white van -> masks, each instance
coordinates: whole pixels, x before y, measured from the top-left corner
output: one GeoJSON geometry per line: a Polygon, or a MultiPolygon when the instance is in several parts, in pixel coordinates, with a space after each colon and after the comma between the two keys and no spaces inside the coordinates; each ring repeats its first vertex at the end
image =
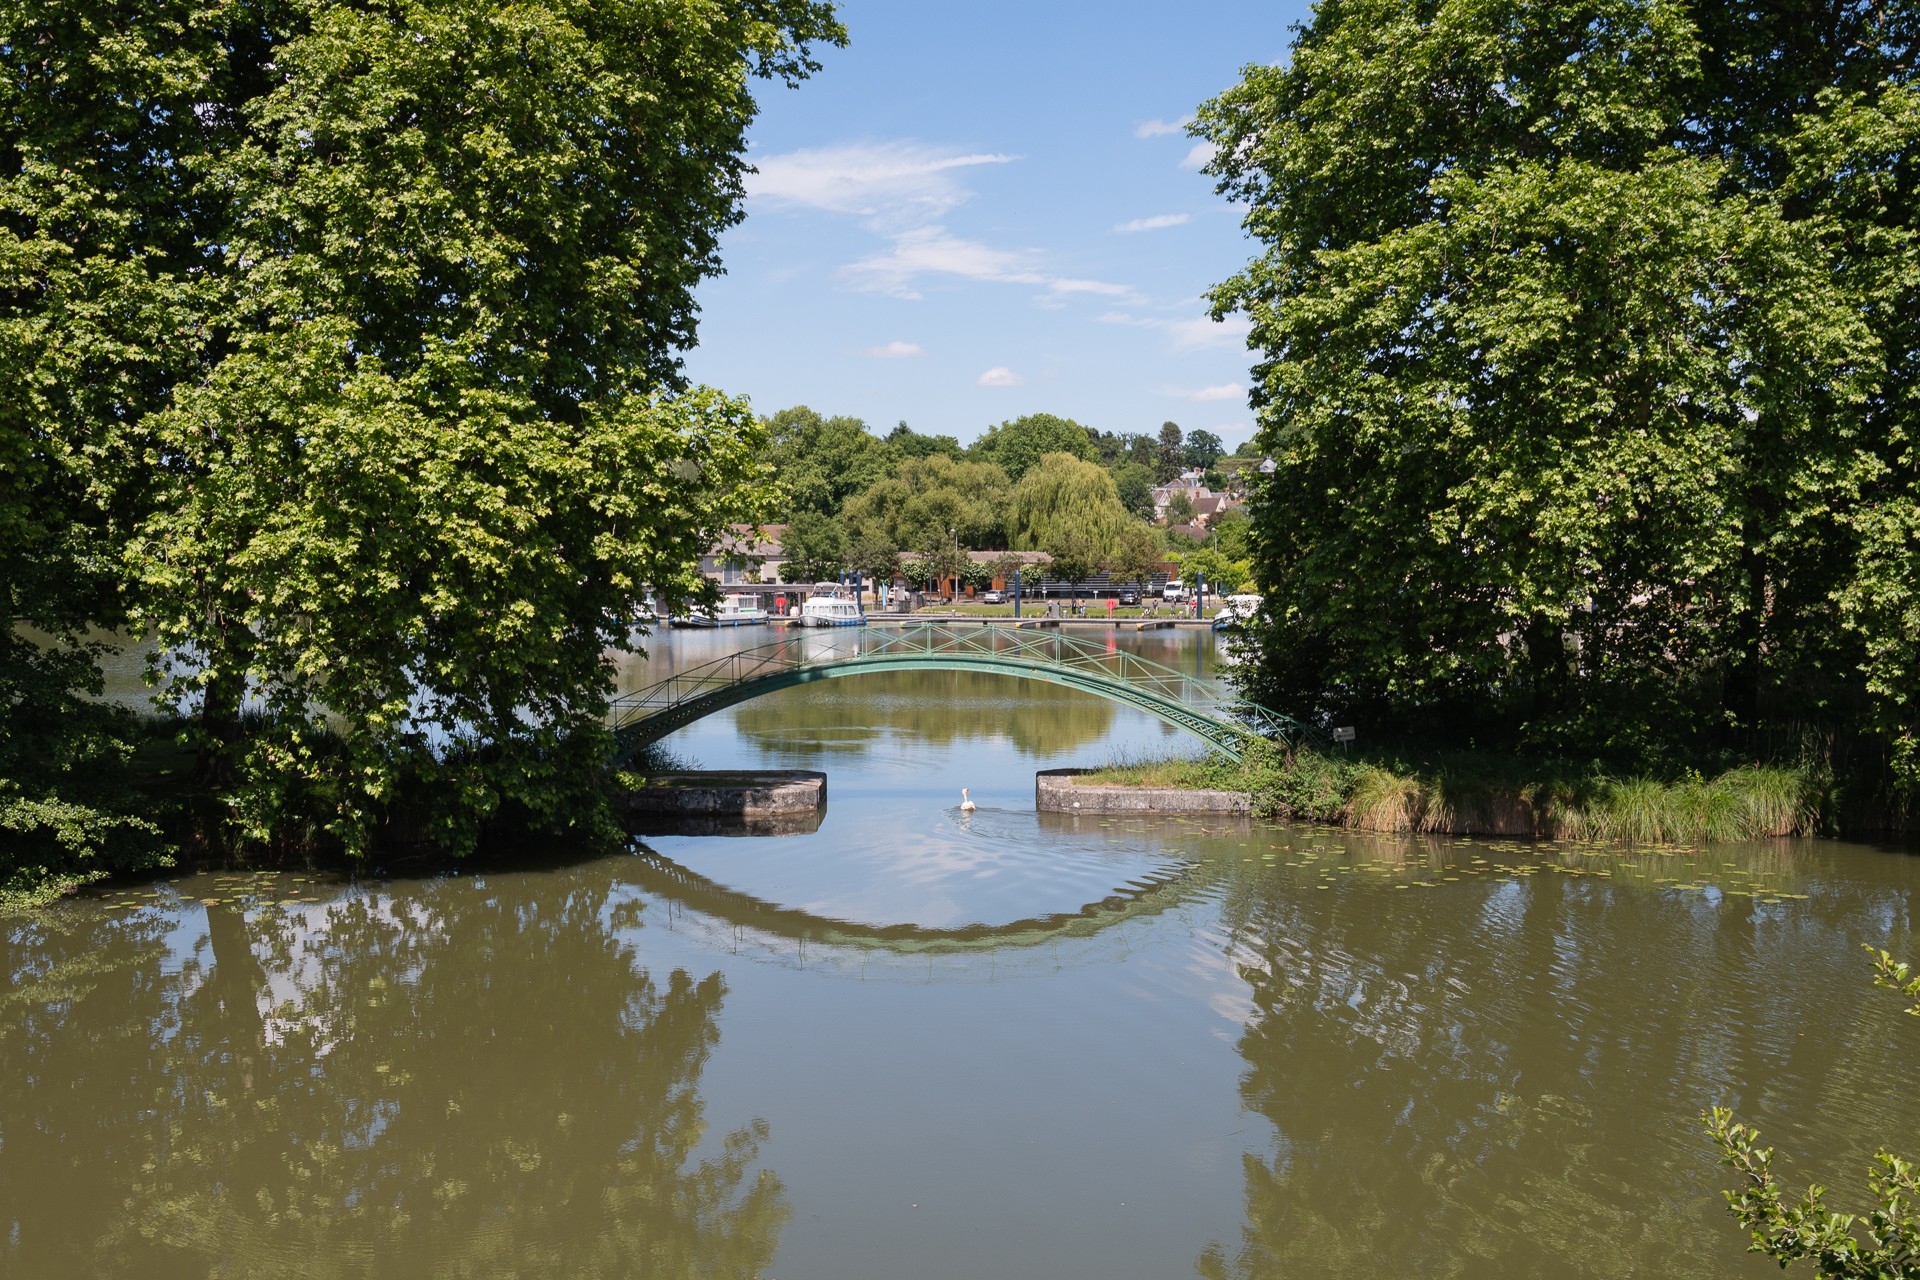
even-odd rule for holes
{"type": "Polygon", "coordinates": [[[1171,580],[1164,585],[1161,593],[1164,600],[1171,602],[1182,602],[1188,599],[1187,589],[1180,580],[1171,580]]]}

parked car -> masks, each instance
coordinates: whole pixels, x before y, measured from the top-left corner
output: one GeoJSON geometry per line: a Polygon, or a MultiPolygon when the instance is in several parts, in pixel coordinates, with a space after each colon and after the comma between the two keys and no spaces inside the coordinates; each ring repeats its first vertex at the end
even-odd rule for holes
{"type": "Polygon", "coordinates": [[[983,604],[1000,604],[1005,603],[1005,596],[1000,590],[988,590],[979,597],[983,604]]]}
{"type": "Polygon", "coordinates": [[[1139,606],[1140,602],[1140,595],[1138,591],[1126,588],[1118,593],[1118,604],[1123,607],[1139,606]]]}
{"type": "Polygon", "coordinates": [[[1177,580],[1167,582],[1162,589],[1162,598],[1173,603],[1188,599],[1187,590],[1182,582],[1177,580]]]}

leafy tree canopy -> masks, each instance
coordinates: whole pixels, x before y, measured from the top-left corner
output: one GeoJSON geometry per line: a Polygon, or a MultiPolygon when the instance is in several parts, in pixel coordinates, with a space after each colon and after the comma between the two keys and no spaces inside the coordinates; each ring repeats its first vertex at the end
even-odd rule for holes
{"type": "Polygon", "coordinates": [[[1123,462],[1112,469],[1117,496],[1124,507],[1138,519],[1150,520],[1154,519],[1155,509],[1152,491],[1154,480],[1153,473],[1147,468],[1134,462],[1123,462]]]}
{"type": "Polygon", "coordinates": [[[1106,561],[1110,575],[1114,581],[1145,585],[1160,568],[1164,555],[1159,535],[1154,528],[1135,518],[1123,525],[1112,542],[1106,561]]]}
{"type": "Polygon", "coordinates": [[[1137,433],[1109,433],[1089,428],[1089,434],[1095,449],[1094,458],[1110,470],[1116,471],[1130,463],[1152,470],[1158,459],[1158,443],[1153,436],[1137,433]]]}
{"type": "Polygon", "coordinates": [[[1255,516],[1254,556],[1271,618],[1255,636],[1258,678],[1276,704],[1508,735],[1515,741],[1631,756],[1702,747],[1773,724],[1872,722],[1882,760],[1895,760],[1920,728],[1920,618],[1910,589],[1920,550],[1914,454],[1920,277],[1911,200],[1919,122],[1907,6],[1884,28],[1880,10],[1554,0],[1521,24],[1479,0],[1358,0],[1319,8],[1284,65],[1249,68],[1242,83],[1203,108],[1195,130],[1218,147],[1212,170],[1266,250],[1213,296],[1217,312],[1244,311],[1253,323],[1259,448],[1277,462],[1255,516]]]}
{"type": "Polygon", "coordinates": [[[790,516],[805,512],[837,516],[847,499],[890,474],[900,454],[891,444],[899,429],[886,442],[871,434],[860,419],[842,416],[825,418],[803,405],[777,412],[767,423],[772,442],[769,458],[788,496],[790,516]]]}
{"type": "Polygon", "coordinates": [[[848,568],[858,571],[878,584],[890,582],[902,573],[902,553],[899,544],[891,538],[884,528],[863,527],[855,529],[847,541],[846,562],[848,568]]]}
{"type": "Polygon", "coordinates": [[[972,457],[997,464],[1012,483],[1017,484],[1046,453],[1064,453],[1080,459],[1094,459],[1096,451],[1087,429],[1069,419],[1043,413],[1029,415],[991,427],[971,446],[972,457]]]}
{"type": "Polygon", "coordinates": [[[862,537],[924,556],[952,547],[986,549],[994,545],[1004,521],[1009,488],[1005,475],[992,463],[961,461],[937,454],[900,462],[892,476],[873,485],[847,502],[846,521],[862,537]]]}
{"type": "Polygon", "coordinates": [[[837,519],[809,511],[797,513],[788,523],[782,535],[782,551],[781,580],[791,583],[835,581],[846,565],[847,541],[843,526],[837,519]]]}
{"type": "Polygon", "coordinates": [[[1211,544],[1202,544],[1178,554],[1183,580],[1194,586],[1203,581],[1208,592],[1219,594],[1231,594],[1251,585],[1252,579],[1251,565],[1248,561],[1235,559],[1211,544]]]}
{"type": "Polygon", "coordinates": [[[1209,530],[1214,536],[1222,553],[1233,560],[1250,560],[1251,521],[1243,508],[1233,508],[1221,513],[1211,521],[1209,530]]]}
{"type": "Polygon", "coordinates": [[[1094,567],[1106,557],[1119,533],[1132,519],[1120,504],[1112,477],[1098,465],[1067,453],[1045,454],[1014,489],[1008,513],[1006,531],[1013,550],[1047,550],[1051,555],[1076,554],[1084,550],[1094,567]],[[1071,553],[1058,550],[1068,542],[1074,543],[1071,553]]]}
{"type": "Polygon", "coordinates": [[[1216,434],[1203,430],[1195,430],[1187,435],[1183,448],[1183,456],[1188,467],[1204,471],[1209,470],[1218,459],[1226,455],[1224,445],[1216,434]]]}
{"type": "MultiPolygon", "coordinates": [[[[725,524],[770,515],[762,433],[741,403],[681,384],[678,353],[693,337],[695,285],[718,269],[718,235],[738,219],[754,76],[796,81],[814,70],[810,46],[845,39],[827,3],[598,5],[542,0],[502,7],[417,0],[370,8],[334,0],[158,0],[103,13],[85,5],[14,5],[0,21],[0,126],[10,161],[0,172],[0,364],[15,392],[0,413],[8,485],[0,494],[4,551],[79,566],[88,591],[105,585],[159,641],[175,707],[197,709],[204,776],[223,789],[238,832],[261,840],[303,821],[358,849],[387,824],[405,779],[413,829],[457,848],[501,811],[564,827],[598,811],[579,802],[604,748],[605,648],[622,646],[649,582],[671,601],[705,590],[692,566],[725,524]],[[241,740],[238,710],[251,692],[263,726],[241,740]]],[[[20,617],[88,610],[16,599],[20,617]]]]}
{"type": "Polygon", "coordinates": [[[1176,422],[1168,421],[1163,423],[1158,434],[1158,448],[1155,461],[1156,478],[1162,484],[1170,482],[1176,478],[1185,464],[1185,457],[1183,444],[1184,434],[1176,422]]]}
{"type": "Polygon", "coordinates": [[[902,420],[886,437],[886,443],[899,458],[918,458],[940,453],[955,459],[961,459],[965,452],[955,437],[948,435],[924,435],[915,431],[902,420]]]}

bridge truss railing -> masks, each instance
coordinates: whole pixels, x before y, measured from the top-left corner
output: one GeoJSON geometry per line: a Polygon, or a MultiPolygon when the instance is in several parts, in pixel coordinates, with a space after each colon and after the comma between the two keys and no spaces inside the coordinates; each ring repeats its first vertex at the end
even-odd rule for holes
{"type": "Polygon", "coordinates": [[[610,726],[617,732],[668,709],[709,693],[771,675],[858,657],[864,631],[849,628],[796,634],[790,632],[783,640],[751,649],[739,651],[677,673],[636,692],[616,696],[610,702],[610,726]]]}
{"type": "Polygon", "coordinates": [[[1319,732],[1304,723],[1243,700],[1232,688],[1185,673],[1118,647],[1109,636],[1097,640],[1049,629],[924,624],[899,630],[869,628],[791,633],[779,641],[720,657],[613,700],[611,726],[617,732],[731,687],[816,667],[939,665],[1021,668],[1047,679],[1072,673],[1118,687],[1250,735],[1300,746],[1319,738],[1319,732]]]}

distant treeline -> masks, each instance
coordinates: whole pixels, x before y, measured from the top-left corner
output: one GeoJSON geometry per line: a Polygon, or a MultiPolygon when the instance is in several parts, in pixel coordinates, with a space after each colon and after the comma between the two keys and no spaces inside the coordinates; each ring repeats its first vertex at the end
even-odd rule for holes
{"type": "Polygon", "coordinates": [[[1214,581],[1235,587],[1249,578],[1246,516],[1238,510],[1219,513],[1199,540],[1179,528],[1195,514],[1184,492],[1157,512],[1152,489],[1196,471],[1207,489],[1223,491],[1241,484],[1260,457],[1249,444],[1230,456],[1216,435],[1166,421],[1155,435],[1109,433],[1042,412],[992,425],[967,448],[947,435],[923,435],[902,422],[882,438],[856,417],[824,417],[803,405],[778,412],[767,421],[775,479],[782,490],[784,571],[790,581],[823,581],[851,569],[886,582],[908,570],[928,577],[969,579],[968,550],[1046,551],[1052,558],[1048,578],[1076,583],[1103,569],[1116,581],[1144,581],[1171,556],[1214,581]]]}

